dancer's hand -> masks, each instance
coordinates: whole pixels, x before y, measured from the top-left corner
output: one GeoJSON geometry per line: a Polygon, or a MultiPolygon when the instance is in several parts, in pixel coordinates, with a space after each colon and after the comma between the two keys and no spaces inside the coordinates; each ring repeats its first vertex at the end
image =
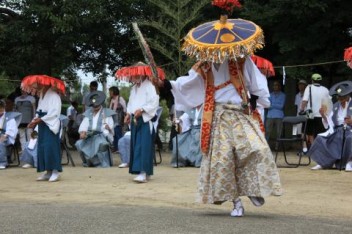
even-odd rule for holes
{"type": "Polygon", "coordinates": [[[134,118],[137,119],[143,115],[141,114],[145,111],[141,108],[139,109],[137,109],[134,113],[134,118]]]}
{"type": "Polygon", "coordinates": [[[40,118],[36,118],[34,119],[29,123],[27,127],[29,128],[33,128],[42,121],[40,118]]]}

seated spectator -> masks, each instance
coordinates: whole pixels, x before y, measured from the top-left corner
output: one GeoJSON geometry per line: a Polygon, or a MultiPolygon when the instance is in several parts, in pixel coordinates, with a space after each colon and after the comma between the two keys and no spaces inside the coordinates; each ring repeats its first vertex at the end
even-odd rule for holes
{"type": "Polygon", "coordinates": [[[104,103],[106,97],[104,93],[100,91],[95,91],[88,95],[85,103],[91,107],[84,113],[84,118],[79,128],[80,138],[75,144],[77,149],[80,153],[83,162],[83,166],[102,167],[110,167],[110,156],[109,148],[113,141],[114,132],[113,130],[114,126],[114,122],[112,117],[115,113],[111,109],[107,108],[103,108],[102,104],[104,103]]]}
{"type": "Polygon", "coordinates": [[[202,158],[202,154],[200,148],[200,131],[202,115],[202,105],[201,105],[185,113],[180,117],[181,134],[178,135],[178,166],[177,161],[176,157],[177,157],[176,137],[173,138],[173,156],[171,162],[172,167],[182,166],[191,166],[200,167],[202,158]]]}
{"type": "Polygon", "coordinates": [[[327,114],[327,106],[323,105],[319,111],[321,115],[324,126],[328,130],[326,134],[318,134],[309,151],[308,150],[308,155],[318,164],[311,169],[315,170],[332,168],[335,164],[335,168],[345,168],[346,171],[352,171],[352,134],[351,130],[352,124],[352,104],[350,95],[352,92],[352,81],[344,81],[333,86],[330,91],[330,94],[336,94],[338,97],[338,101],[333,106],[332,111],[327,114]]]}
{"type": "Polygon", "coordinates": [[[126,103],[124,99],[120,94],[118,87],[114,86],[109,89],[110,99],[110,103],[109,108],[113,110],[113,111],[117,113],[114,115],[114,142],[113,146],[114,150],[112,151],[118,151],[118,143],[119,139],[123,136],[123,133],[124,119],[126,111],[126,103]]]}
{"type": "Polygon", "coordinates": [[[121,160],[121,164],[117,167],[121,168],[125,168],[129,167],[130,156],[131,138],[131,132],[129,131],[125,133],[123,137],[119,139],[118,144],[119,152],[121,160]]]}
{"type": "Polygon", "coordinates": [[[25,164],[21,167],[25,169],[36,167],[34,168],[37,168],[37,131],[33,131],[30,137],[30,140],[26,143],[24,148],[23,149],[20,157],[20,161],[25,164]]]}
{"type": "Polygon", "coordinates": [[[2,169],[6,169],[6,168],[8,164],[7,158],[8,154],[7,147],[8,146],[15,143],[15,139],[17,135],[18,131],[17,123],[16,122],[13,115],[12,116],[10,112],[5,112],[5,108],[6,106],[5,101],[1,100],[0,101],[0,170],[2,169]]]}

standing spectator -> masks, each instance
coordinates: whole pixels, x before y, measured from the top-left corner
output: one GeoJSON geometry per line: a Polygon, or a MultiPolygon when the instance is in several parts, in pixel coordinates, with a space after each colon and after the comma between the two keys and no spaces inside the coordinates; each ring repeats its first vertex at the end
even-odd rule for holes
{"type": "MultiPolygon", "coordinates": [[[[271,105],[268,109],[268,111],[266,119],[266,138],[268,142],[273,131],[276,131],[276,136],[278,137],[280,133],[281,129],[282,120],[284,116],[284,107],[286,96],[281,90],[281,86],[280,82],[276,81],[275,81],[273,85],[273,92],[270,93],[270,97],[269,98],[271,105]]],[[[277,149],[277,144],[275,147],[276,151],[277,149]]]]}
{"type": "Polygon", "coordinates": [[[76,101],[72,101],[70,106],[67,109],[66,113],[69,121],[67,127],[67,134],[69,142],[69,143],[72,147],[79,138],[78,127],[80,125],[75,124],[77,120],[78,108],[78,104],[76,101]]]}
{"type": "MultiPolygon", "coordinates": [[[[294,105],[296,106],[296,111],[298,116],[299,114],[301,105],[305,89],[307,87],[307,83],[306,80],[301,79],[298,83],[298,88],[299,92],[297,93],[295,97],[295,101],[294,105]]],[[[306,141],[303,141],[303,143],[302,147],[303,147],[302,151],[305,155],[308,151],[306,141]]],[[[296,131],[297,134],[301,134],[302,132],[302,124],[297,124],[296,127],[297,130],[296,131]]]]}
{"type": "Polygon", "coordinates": [[[89,107],[86,102],[87,98],[89,95],[91,93],[95,91],[97,91],[98,86],[98,82],[97,81],[94,81],[90,82],[90,87],[89,85],[90,91],[90,92],[86,94],[85,95],[83,98],[82,102],[83,108],[83,114],[87,109],[88,111],[89,107]]]}
{"type": "Polygon", "coordinates": [[[136,76],[130,79],[134,84],[131,90],[129,101],[127,107],[127,113],[125,119],[125,123],[131,125],[131,146],[129,172],[132,174],[139,174],[134,178],[134,182],[145,183],[153,173],[153,157],[155,153],[154,150],[154,142],[155,132],[153,127],[152,120],[156,115],[159,104],[159,97],[156,92],[156,89],[146,76],[136,76]]]}
{"type": "Polygon", "coordinates": [[[300,108],[300,112],[304,112],[307,109],[312,111],[313,119],[308,119],[307,124],[307,142],[309,147],[312,144],[317,134],[324,132],[325,130],[324,126],[322,122],[322,117],[319,111],[321,107],[322,101],[325,99],[329,99],[329,90],[325,87],[321,85],[322,80],[322,76],[316,73],[311,76],[312,84],[307,86],[304,92],[302,103],[300,108]]]}
{"type": "Polygon", "coordinates": [[[123,97],[120,96],[118,87],[114,86],[109,89],[110,99],[110,103],[109,108],[116,112],[116,115],[114,115],[114,140],[113,144],[114,148],[114,151],[118,151],[118,143],[119,139],[123,136],[123,132],[124,118],[126,111],[126,103],[123,97]]]}
{"type": "Polygon", "coordinates": [[[21,122],[19,126],[19,133],[20,137],[21,149],[24,150],[26,142],[28,142],[30,138],[31,132],[32,134],[32,129],[28,128],[27,130],[27,126],[35,116],[36,101],[34,97],[30,95],[29,96],[26,92],[22,90],[21,92],[21,96],[20,96],[15,99],[15,109],[16,111],[21,113],[22,117],[21,122]]]}

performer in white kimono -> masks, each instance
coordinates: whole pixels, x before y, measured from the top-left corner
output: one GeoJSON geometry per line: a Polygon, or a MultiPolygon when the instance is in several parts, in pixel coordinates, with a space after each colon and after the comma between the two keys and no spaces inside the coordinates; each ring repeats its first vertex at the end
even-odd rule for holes
{"type": "Polygon", "coordinates": [[[352,81],[346,81],[335,84],[330,90],[330,95],[338,95],[338,101],[333,106],[332,111],[327,113],[327,106],[322,106],[319,111],[322,117],[322,122],[324,126],[328,130],[327,134],[318,134],[309,151],[308,154],[313,160],[317,162],[316,166],[311,169],[315,170],[332,168],[335,164],[335,168],[345,168],[345,170],[351,172],[352,170],[352,134],[351,130],[352,126],[352,104],[351,100],[352,86],[352,81]]]}
{"type": "Polygon", "coordinates": [[[12,117],[10,112],[5,112],[5,108],[6,104],[4,100],[0,100],[0,170],[2,169],[6,169],[7,165],[8,165],[7,156],[7,146],[15,143],[15,139],[17,135],[18,131],[18,128],[15,120],[13,116],[12,117]]]}
{"type": "Polygon", "coordinates": [[[114,122],[112,117],[115,113],[111,109],[102,107],[106,97],[104,93],[100,91],[94,91],[87,96],[87,100],[84,102],[90,107],[84,114],[84,118],[79,128],[80,138],[75,145],[81,156],[83,162],[83,166],[102,167],[109,167],[112,165],[112,161],[109,148],[113,141],[114,131],[114,122]]]}
{"type": "Polygon", "coordinates": [[[37,88],[37,92],[40,98],[38,104],[36,117],[29,123],[28,127],[33,128],[38,124],[38,133],[37,152],[38,162],[37,171],[40,172],[47,171],[36,179],[38,181],[42,181],[49,180],[49,182],[53,182],[58,181],[60,176],[59,172],[62,172],[61,159],[61,152],[59,130],[60,132],[60,123],[61,103],[61,99],[58,93],[49,86],[43,86],[38,84],[37,88]]]}
{"type": "Polygon", "coordinates": [[[189,71],[189,75],[181,77],[174,81],[165,80],[163,84],[159,82],[159,85],[171,90],[175,98],[175,109],[186,111],[203,103],[203,110],[201,134],[201,147],[203,154],[200,175],[198,201],[203,203],[220,204],[226,201],[233,201],[234,207],[231,216],[243,216],[245,210],[239,196],[248,196],[254,205],[259,206],[264,205],[264,197],[270,195],[282,195],[281,186],[278,171],[273,156],[262,131],[263,125],[260,118],[260,114],[255,110],[257,102],[264,107],[269,107],[269,93],[266,79],[254,64],[249,56],[235,62],[226,60],[222,63],[198,63],[189,71]],[[251,100],[243,100],[243,89],[251,94],[251,100]],[[244,79],[242,83],[241,79],[242,75],[244,79]]]}
{"type": "Polygon", "coordinates": [[[193,166],[199,168],[201,164],[202,158],[202,153],[200,147],[200,131],[202,116],[202,111],[203,107],[201,105],[181,115],[179,119],[180,123],[181,133],[177,137],[178,143],[176,147],[176,137],[173,138],[173,146],[171,164],[172,167],[185,166],[193,166]]]}
{"type": "Polygon", "coordinates": [[[159,97],[156,92],[155,88],[149,79],[143,76],[136,76],[131,78],[131,80],[134,84],[130,92],[129,101],[127,107],[127,113],[124,122],[131,125],[131,146],[129,170],[130,174],[139,174],[134,179],[135,182],[144,183],[153,175],[153,158],[155,153],[154,144],[154,139],[155,133],[152,122],[152,118],[157,118],[156,114],[159,104],[159,97]]]}

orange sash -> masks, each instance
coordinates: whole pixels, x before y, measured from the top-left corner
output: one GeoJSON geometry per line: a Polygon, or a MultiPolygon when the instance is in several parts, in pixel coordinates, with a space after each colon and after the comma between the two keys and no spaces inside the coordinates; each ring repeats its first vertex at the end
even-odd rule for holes
{"type": "MultiPolygon", "coordinates": [[[[214,79],[213,74],[211,68],[211,63],[203,63],[199,62],[194,65],[193,69],[200,74],[205,81],[206,91],[205,95],[205,99],[203,107],[203,112],[201,128],[201,149],[203,153],[207,154],[209,149],[212,123],[213,114],[215,107],[215,91],[224,87],[232,83],[236,89],[238,93],[242,98],[245,103],[248,103],[248,99],[246,93],[245,87],[243,87],[241,79],[242,75],[239,75],[243,68],[244,60],[237,63],[237,66],[235,62],[229,62],[229,66],[230,80],[218,86],[214,86],[214,79]]],[[[253,118],[259,122],[261,130],[264,132],[264,126],[259,113],[256,109],[252,114],[253,118]]]]}

